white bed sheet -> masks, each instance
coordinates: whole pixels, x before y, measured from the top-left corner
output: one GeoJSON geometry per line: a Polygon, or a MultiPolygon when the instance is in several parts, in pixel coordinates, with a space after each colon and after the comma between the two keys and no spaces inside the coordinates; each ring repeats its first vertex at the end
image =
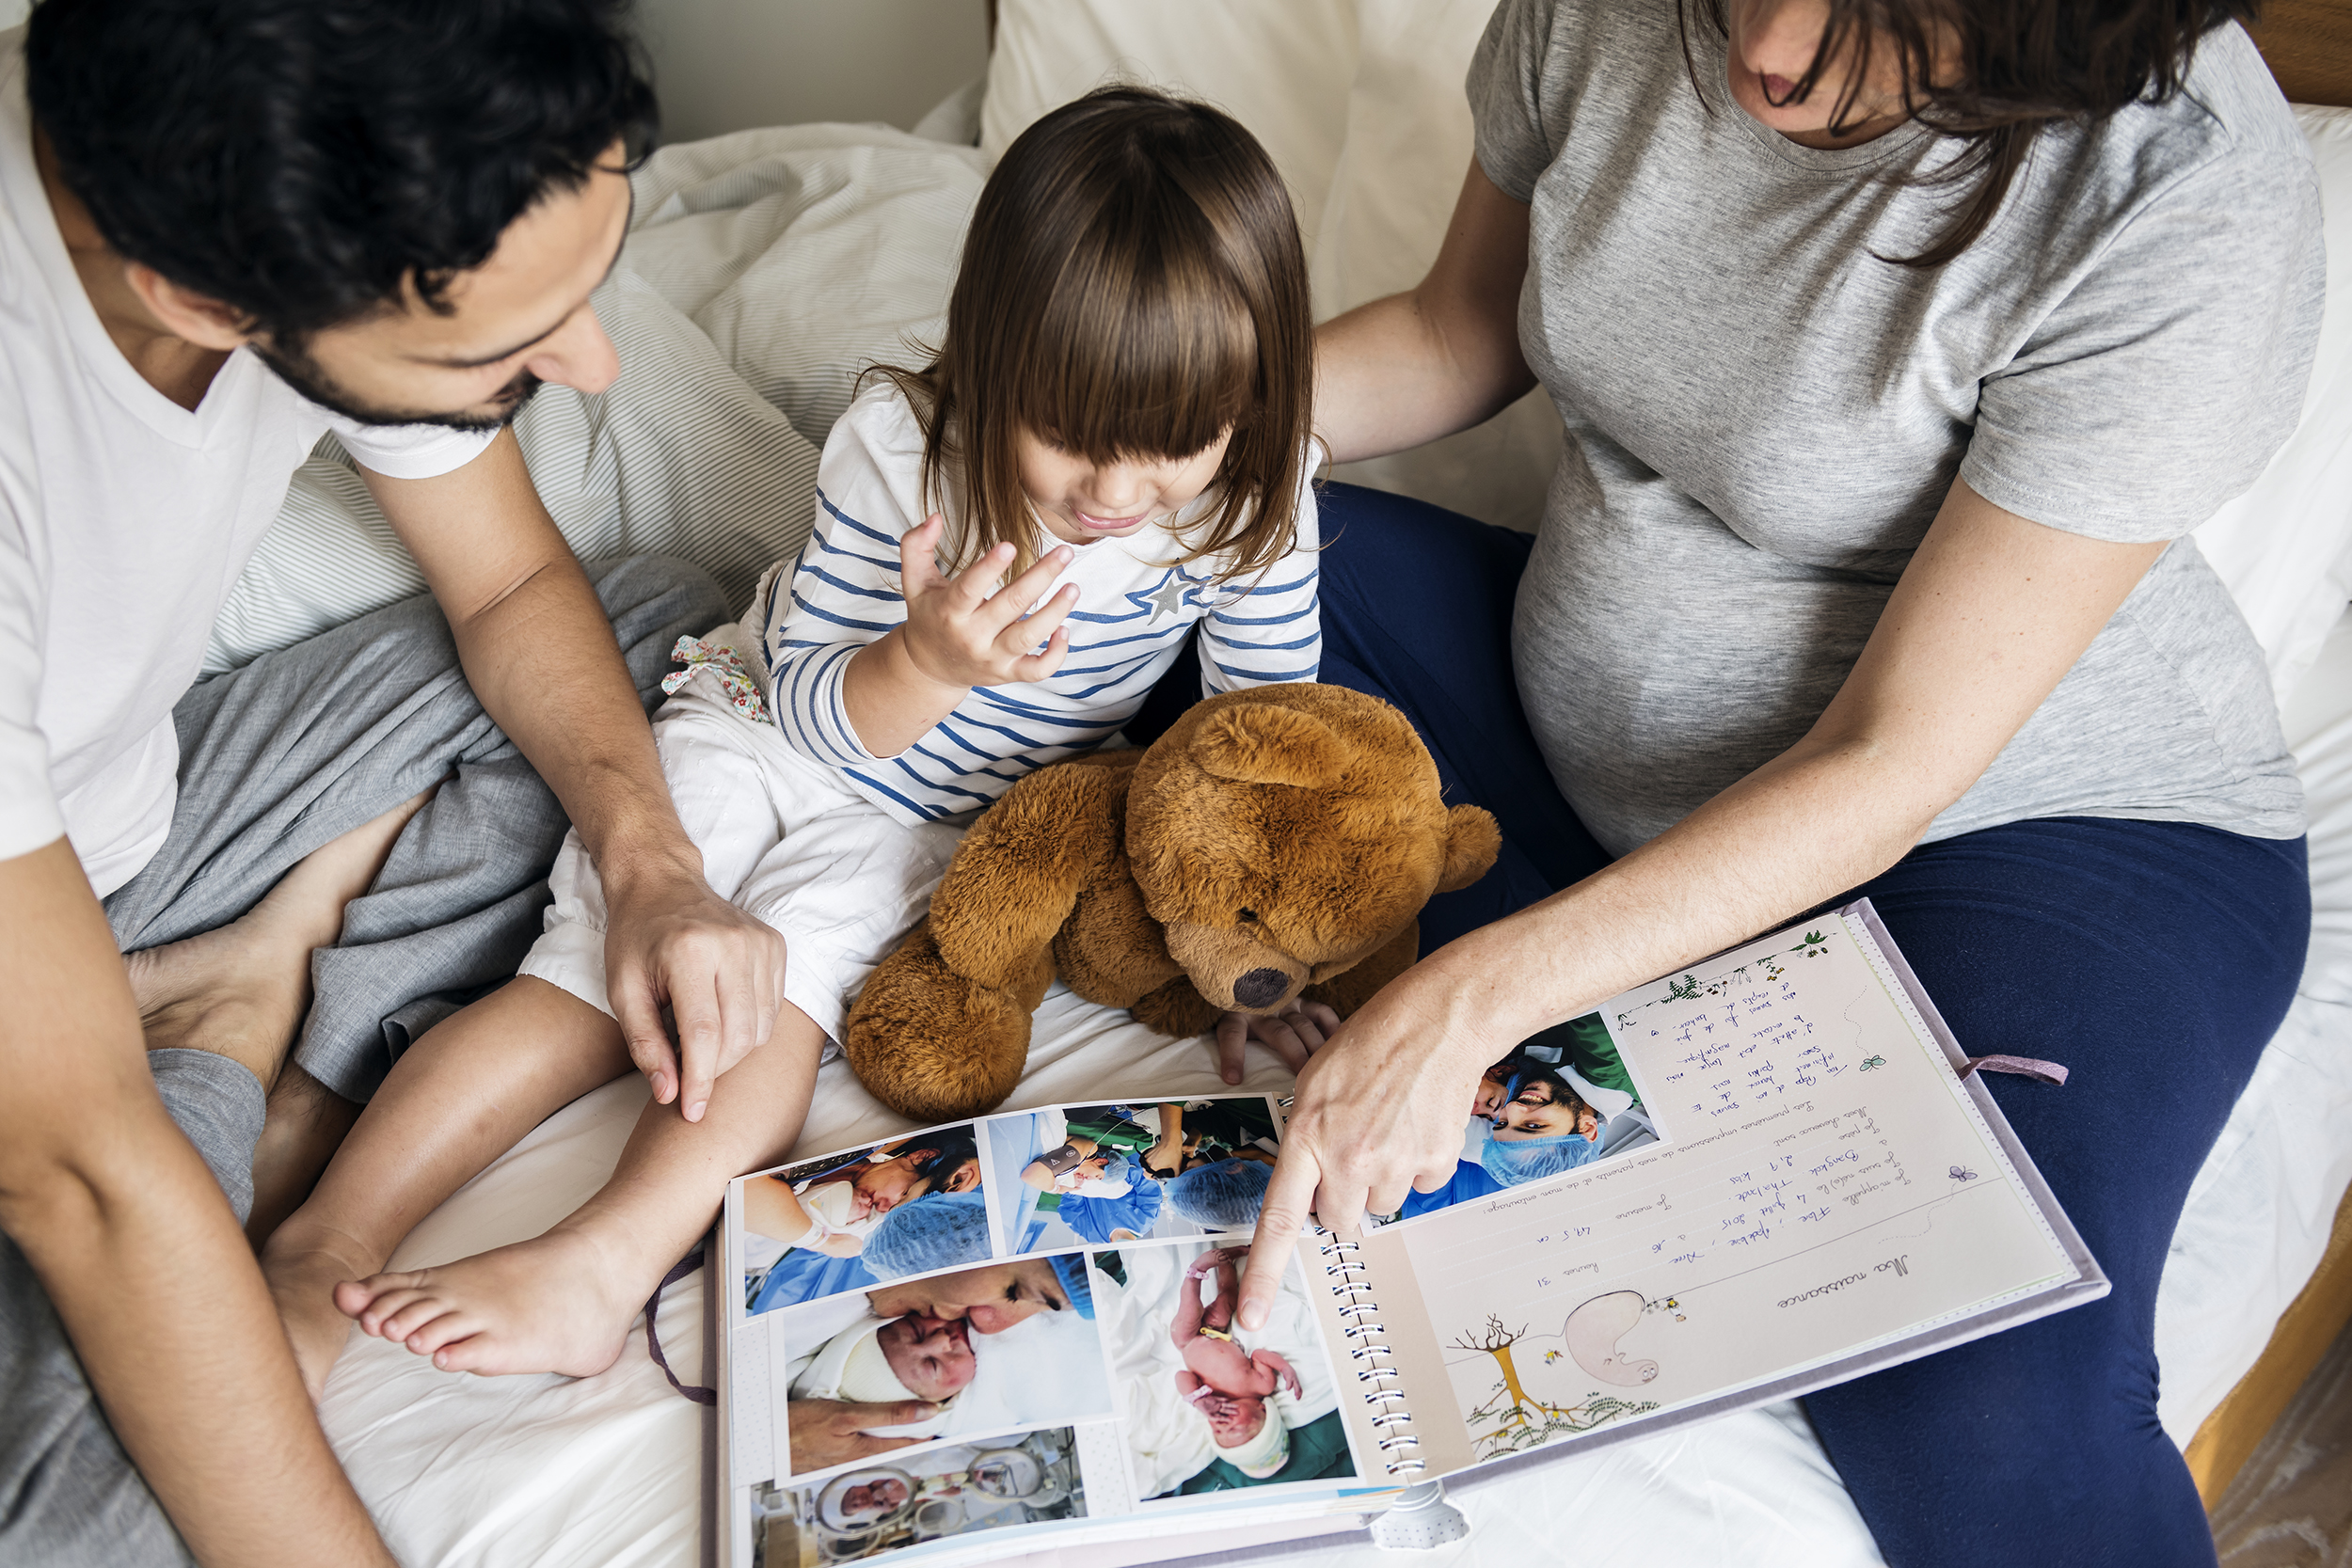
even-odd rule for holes
{"type": "MultiPolygon", "coordinates": [[[[641,1329],[617,1366],[599,1377],[483,1379],[441,1372],[402,1350],[356,1335],[328,1386],[321,1415],[358,1487],[405,1564],[471,1568],[556,1561],[586,1568],[686,1568],[698,1555],[701,1410],[672,1392],[645,1354],[641,1329]]],[[[2352,618],[2346,618],[2288,711],[2312,808],[2316,925],[2303,991],[2195,1185],[2168,1268],[2157,1310],[2166,1428],[2183,1443],[2260,1353],[2272,1323],[2316,1264],[2352,1167],[2352,618]]],[[[1551,1560],[1566,1541],[1585,1565],[1740,1562],[1743,1568],[1842,1568],[1881,1559],[1801,1413],[1784,1404],[1543,1468],[1456,1482],[1452,1492],[1475,1525],[1467,1542],[1411,1560],[1473,1568],[1551,1560]]],[[[395,1258],[394,1267],[419,1267],[535,1234],[591,1192],[611,1169],[645,1095],[634,1078],[607,1086],[557,1115],[427,1219],[395,1258]]],[[[1202,1043],[1166,1040],[1057,990],[1041,1010],[1030,1070],[1010,1108],[1120,1094],[1201,1094],[1221,1088],[1202,1043]]],[[[802,1148],[813,1154],[904,1129],[835,1063],[825,1069],[802,1148]]],[[[670,1292],[661,1314],[665,1349],[688,1376],[701,1364],[701,1288],[695,1280],[670,1292]]],[[[1368,1568],[1398,1561],[1354,1536],[1284,1549],[1324,1568],[1368,1568]]],[[[1288,1079],[1270,1055],[1254,1054],[1248,1087],[1279,1090],[1288,1079]]]]}

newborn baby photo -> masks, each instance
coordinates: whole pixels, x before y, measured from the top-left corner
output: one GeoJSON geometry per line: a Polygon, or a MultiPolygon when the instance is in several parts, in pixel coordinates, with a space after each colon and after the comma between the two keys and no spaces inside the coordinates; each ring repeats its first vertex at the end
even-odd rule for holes
{"type": "Polygon", "coordinates": [[[1168,1101],[1057,1107],[987,1121],[991,1178],[1007,1214],[1006,1234],[1010,1253],[1253,1230],[1279,1145],[1273,1108],[1262,1094],[1168,1101]]]}
{"type": "Polygon", "coordinates": [[[1658,1141],[1641,1095],[1598,1014],[1589,1014],[1532,1037],[1485,1070],[1468,1109],[1464,1144],[1453,1178],[1435,1193],[1409,1192],[1399,1212],[1372,1216],[1375,1224],[1396,1223],[1562,1174],[1658,1141]]]}
{"type": "Polygon", "coordinates": [[[1106,1339],[1139,1499],[1358,1476],[1338,1406],[1339,1391],[1303,1275],[1293,1262],[1263,1330],[1243,1331],[1235,1320],[1241,1282],[1249,1265],[1249,1246],[1178,1243],[1094,1253],[1095,1299],[1106,1339]]]}
{"type": "Polygon", "coordinates": [[[746,1313],[753,1315],[911,1275],[981,1262],[992,1256],[991,1234],[983,1195],[984,1181],[975,1126],[966,1124],[916,1134],[786,1167],[746,1180],[743,1190],[744,1267],[742,1285],[746,1313]]]}
{"type": "MultiPolygon", "coordinates": [[[[847,1464],[874,1458],[875,1445],[862,1439],[964,1440],[1108,1418],[1114,1411],[1089,1274],[1079,1254],[1027,1259],[903,1281],[781,1309],[782,1359],[771,1370],[778,1387],[776,1449],[787,1457],[784,1474],[800,1481],[838,1471],[847,1464]]],[[[919,1452],[916,1447],[893,1447],[892,1454],[919,1452]]]]}

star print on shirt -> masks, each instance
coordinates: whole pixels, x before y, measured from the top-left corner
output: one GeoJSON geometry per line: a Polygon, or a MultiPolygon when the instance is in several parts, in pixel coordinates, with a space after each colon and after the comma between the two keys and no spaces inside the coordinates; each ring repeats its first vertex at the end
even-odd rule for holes
{"type": "Polygon", "coordinates": [[[1207,576],[1193,578],[1180,565],[1169,567],[1158,582],[1148,588],[1129,592],[1125,596],[1139,610],[1148,610],[1153,622],[1169,615],[1179,614],[1189,606],[1207,606],[1200,592],[1211,586],[1215,578],[1207,576]]]}

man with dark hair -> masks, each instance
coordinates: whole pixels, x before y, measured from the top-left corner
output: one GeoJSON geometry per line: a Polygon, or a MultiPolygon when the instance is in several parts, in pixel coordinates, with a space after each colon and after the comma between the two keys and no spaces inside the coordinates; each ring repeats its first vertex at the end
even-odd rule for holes
{"type": "Polygon", "coordinates": [[[612,1005],[659,1098],[697,1120],[716,1073],[765,1040],[782,992],[780,939],[710,893],[666,794],[644,717],[674,638],[724,618],[707,578],[674,562],[577,563],[538,501],[507,423],[542,381],[598,392],[619,369],[587,299],[616,258],[629,217],[628,161],[650,136],[654,105],[616,0],[40,0],[24,30],[0,36],[0,1560],[11,1563],[389,1563],[389,1558],[321,1435],[250,1249],[300,1197],[396,1053],[471,991],[507,976],[538,929],[546,870],[568,823],[594,854],[607,893],[612,1005]],[[306,455],[333,432],[434,591],[193,688],[210,625],[306,455]]]}

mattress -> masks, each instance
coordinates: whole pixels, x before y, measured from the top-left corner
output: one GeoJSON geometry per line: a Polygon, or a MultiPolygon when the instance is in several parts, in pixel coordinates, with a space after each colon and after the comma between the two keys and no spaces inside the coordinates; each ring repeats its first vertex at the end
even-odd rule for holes
{"type": "MultiPolygon", "coordinates": [[[[618,1365],[596,1378],[481,1378],[440,1372],[405,1350],[356,1335],[329,1382],[320,1412],[328,1435],[398,1558],[414,1568],[564,1562],[582,1568],[683,1568],[699,1560],[702,1409],[675,1393],[645,1354],[642,1323],[618,1365]]],[[[2311,802],[2316,927],[2302,990],[2194,1187],[2162,1285],[2157,1322],[2165,1427],[2182,1444],[2261,1353],[2273,1323],[2315,1265],[2352,1168],[2352,617],[2346,617],[2288,707],[2288,724],[2311,802]]],[[[1881,1561],[1869,1536],[1798,1407],[1783,1403],[1586,1457],[1570,1456],[1452,1484],[1451,1495],[1473,1522],[1470,1538],[1421,1560],[1468,1565],[1550,1560],[1567,1540],[1585,1565],[1739,1562],[1745,1568],[1840,1568],[1881,1561]]],[[[395,1269],[430,1265],[536,1234],[593,1192],[612,1169],[646,1094],[636,1077],[607,1085],[556,1115],[427,1218],[392,1259],[395,1269]]],[[[1222,1089],[1203,1041],[1168,1041],[1057,989],[1041,1011],[1029,1071],[1008,1109],[1120,1093],[1170,1098],[1222,1089]]],[[[825,1067],[800,1148],[813,1154],[905,1129],[835,1062],[825,1067]]],[[[692,1278],[665,1296],[659,1326],[673,1366],[701,1366],[702,1287],[692,1278]]],[[[1397,1561],[1354,1534],[1269,1549],[1288,1560],[1353,1568],[1397,1561]]],[[[1248,1087],[1280,1089],[1288,1075],[1269,1054],[1254,1053],[1248,1087]]]]}

